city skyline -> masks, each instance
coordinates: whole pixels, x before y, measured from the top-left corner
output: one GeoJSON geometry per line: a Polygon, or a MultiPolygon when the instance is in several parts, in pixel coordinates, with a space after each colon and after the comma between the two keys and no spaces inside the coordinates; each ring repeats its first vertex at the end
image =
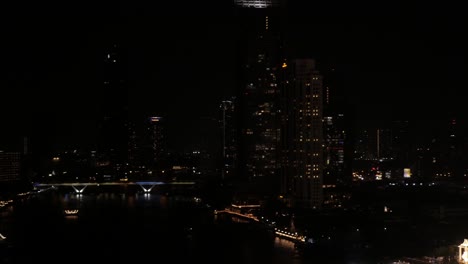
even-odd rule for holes
{"type": "Polygon", "coordinates": [[[0,45],[0,86],[3,100],[0,104],[0,263],[62,262],[79,263],[90,259],[108,263],[157,261],[219,263],[393,263],[468,263],[468,121],[461,89],[466,85],[465,20],[460,7],[450,4],[356,1],[252,0],[135,2],[130,0],[65,2],[49,1],[41,2],[7,2],[6,9],[13,17],[6,17],[0,45]]]}
{"type": "MultiPolygon", "coordinates": [[[[18,14],[17,22],[7,29],[2,47],[4,75],[1,84],[6,92],[1,116],[7,130],[3,131],[2,142],[7,145],[13,140],[22,141],[21,136],[31,134],[44,136],[53,145],[82,145],[94,137],[97,118],[99,83],[97,63],[104,56],[106,47],[116,42],[128,47],[129,59],[130,108],[135,117],[165,116],[173,140],[184,146],[192,145],[202,138],[210,138],[209,126],[217,127],[210,120],[217,116],[219,103],[234,94],[235,47],[231,3],[223,3],[216,12],[209,12],[210,2],[186,3],[192,10],[178,10],[174,16],[162,15],[164,10],[175,11],[176,4],[154,5],[122,1],[119,6],[107,6],[105,2],[92,6],[85,2],[75,11],[83,11],[88,17],[77,15],[66,3],[61,6],[70,12],[70,16],[54,14],[47,10],[47,6],[25,5],[21,14],[19,7],[10,3],[14,14],[18,14]],[[27,15],[36,8],[51,16],[40,18],[27,15]],[[178,131],[194,131],[190,135],[178,131]]],[[[290,57],[314,58],[321,73],[334,68],[341,78],[343,95],[356,111],[356,121],[360,123],[381,123],[398,118],[411,119],[429,127],[449,117],[465,118],[462,106],[463,98],[457,94],[457,88],[465,83],[462,73],[465,69],[461,37],[463,18],[457,16],[457,7],[413,6],[404,5],[385,6],[369,2],[304,4],[299,1],[288,1],[288,38],[291,48],[290,57]],[[374,9],[373,13],[365,12],[364,7],[374,9]]]]}

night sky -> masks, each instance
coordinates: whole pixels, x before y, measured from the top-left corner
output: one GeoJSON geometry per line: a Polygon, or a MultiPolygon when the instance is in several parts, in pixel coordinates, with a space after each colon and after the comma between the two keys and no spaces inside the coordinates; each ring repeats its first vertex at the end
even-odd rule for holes
{"type": "MultiPolygon", "coordinates": [[[[167,117],[169,145],[175,148],[191,147],[212,137],[219,101],[233,95],[235,49],[231,1],[154,1],[150,4],[145,1],[49,1],[13,2],[2,6],[3,15],[0,48],[2,70],[0,76],[1,97],[0,116],[2,123],[0,149],[6,149],[17,144],[23,135],[43,138],[43,146],[86,146],[93,141],[96,130],[100,91],[99,64],[105,53],[105,47],[116,41],[126,44],[129,54],[129,97],[131,116],[159,115],[167,117]]],[[[392,119],[404,117],[429,127],[451,116],[464,117],[464,97],[461,93],[466,86],[466,19],[461,5],[446,1],[435,4],[421,1],[410,5],[393,1],[295,1],[288,4],[288,40],[294,56],[316,57],[319,70],[336,69],[343,81],[343,96],[356,108],[356,121],[361,124],[381,124],[392,119]]]]}

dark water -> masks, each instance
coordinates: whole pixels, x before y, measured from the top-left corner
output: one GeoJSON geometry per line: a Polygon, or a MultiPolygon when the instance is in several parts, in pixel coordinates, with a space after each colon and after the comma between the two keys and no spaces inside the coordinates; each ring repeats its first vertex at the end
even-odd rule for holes
{"type": "Polygon", "coordinates": [[[273,237],[268,231],[251,223],[239,223],[227,218],[215,219],[211,209],[201,202],[197,202],[193,197],[116,193],[85,194],[61,193],[53,191],[31,196],[2,211],[0,222],[0,233],[8,238],[1,242],[2,249],[0,260],[4,263],[139,263],[147,262],[156,263],[271,263],[278,264],[287,263],[298,264],[305,263],[304,258],[291,242],[273,237]],[[78,215],[73,217],[64,215],[64,209],[79,209],[78,215]]]}

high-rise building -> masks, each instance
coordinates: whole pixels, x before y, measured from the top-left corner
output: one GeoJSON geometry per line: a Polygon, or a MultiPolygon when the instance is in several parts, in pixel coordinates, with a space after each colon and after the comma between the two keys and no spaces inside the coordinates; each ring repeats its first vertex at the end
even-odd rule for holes
{"type": "Polygon", "coordinates": [[[151,152],[151,156],[150,154],[152,165],[155,167],[161,167],[162,158],[165,150],[164,141],[164,124],[163,126],[164,118],[157,116],[151,116],[148,121],[148,132],[151,152]]]}
{"type": "Polygon", "coordinates": [[[102,59],[102,66],[99,74],[102,78],[102,89],[97,93],[100,97],[100,110],[102,117],[98,133],[98,151],[101,158],[101,164],[109,164],[111,171],[122,171],[122,168],[127,165],[129,158],[129,140],[128,113],[128,106],[127,61],[125,49],[117,44],[112,44],[104,53],[102,59]]]}
{"type": "Polygon", "coordinates": [[[346,185],[352,182],[352,158],[353,144],[352,140],[353,134],[353,115],[345,91],[345,86],[343,80],[343,75],[338,67],[332,63],[325,67],[323,74],[323,108],[324,142],[324,184],[328,186],[346,185]]]}
{"type": "Polygon", "coordinates": [[[324,182],[327,184],[331,184],[346,183],[348,179],[346,177],[345,151],[347,136],[344,123],[344,114],[339,114],[337,115],[332,115],[324,116],[323,120],[324,132],[324,182]]]}
{"type": "Polygon", "coordinates": [[[281,194],[291,206],[319,209],[322,205],[323,197],[323,125],[322,121],[323,109],[323,76],[315,69],[315,61],[311,59],[297,59],[283,65],[283,69],[287,77],[282,84],[282,92],[283,102],[281,123],[282,121],[281,146],[282,153],[281,194]]]}
{"type": "Polygon", "coordinates": [[[133,167],[140,165],[138,153],[139,149],[138,142],[137,128],[135,123],[127,120],[126,125],[128,136],[128,147],[127,151],[128,155],[128,163],[133,167]]]}
{"type": "Polygon", "coordinates": [[[6,152],[0,151],[0,182],[16,182],[21,180],[21,153],[19,152],[6,152]]]}
{"type": "Polygon", "coordinates": [[[278,72],[281,68],[282,55],[281,22],[281,15],[278,1],[246,1],[235,0],[235,9],[238,28],[238,67],[237,85],[239,141],[238,161],[239,166],[237,176],[253,185],[255,192],[263,197],[274,193],[279,181],[278,174],[278,146],[280,137],[279,116],[279,97],[278,72]]]}
{"type": "Polygon", "coordinates": [[[466,155],[464,155],[463,136],[463,132],[460,121],[455,118],[451,118],[447,121],[446,121],[439,133],[434,136],[426,149],[427,155],[429,162],[425,167],[426,174],[438,179],[454,179],[466,177],[466,155]]]}
{"type": "Polygon", "coordinates": [[[228,180],[234,180],[235,171],[237,166],[237,129],[235,121],[236,116],[235,99],[235,98],[229,100],[223,100],[220,105],[220,110],[221,114],[220,118],[221,130],[221,148],[222,146],[221,155],[221,178],[223,181],[228,180]]]}

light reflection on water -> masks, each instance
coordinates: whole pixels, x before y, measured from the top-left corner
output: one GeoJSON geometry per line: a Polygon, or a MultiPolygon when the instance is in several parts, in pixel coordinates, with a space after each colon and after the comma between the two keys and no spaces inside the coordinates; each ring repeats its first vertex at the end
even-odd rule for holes
{"type": "Polygon", "coordinates": [[[82,194],[72,193],[45,193],[17,203],[13,209],[2,211],[0,222],[0,232],[8,237],[14,247],[0,257],[0,263],[30,263],[44,261],[48,263],[83,263],[91,259],[95,262],[113,263],[153,261],[164,259],[170,259],[169,263],[201,261],[205,263],[243,263],[302,264],[301,258],[292,242],[282,239],[272,239],[251,225],[241,221],[219,226],[215,223],[212,211],[193,202],[193,197],[171,196],[141,193],[131,194],[112,193],[82,194]],[[79,209],[79,213],[72,217],[64,215],[64,209],[79,209]]]}
{"type": "Polygon", "coordinates": [[[275,244],[275,248],[276,247],[296,253],[297,251],[295,245],[295,243],[291,241],[277,237],[276,236],[274,240],[275,244]]]}
{"type": "Polygon", "coordinates": [[[304,263],[303,258],[298,251],[296,247],[294,242],[282,238],[276,237],[275,236],[274,242],[275,252],[279,259],[274,263],[283,263],[300,264],[304,263]]]}

